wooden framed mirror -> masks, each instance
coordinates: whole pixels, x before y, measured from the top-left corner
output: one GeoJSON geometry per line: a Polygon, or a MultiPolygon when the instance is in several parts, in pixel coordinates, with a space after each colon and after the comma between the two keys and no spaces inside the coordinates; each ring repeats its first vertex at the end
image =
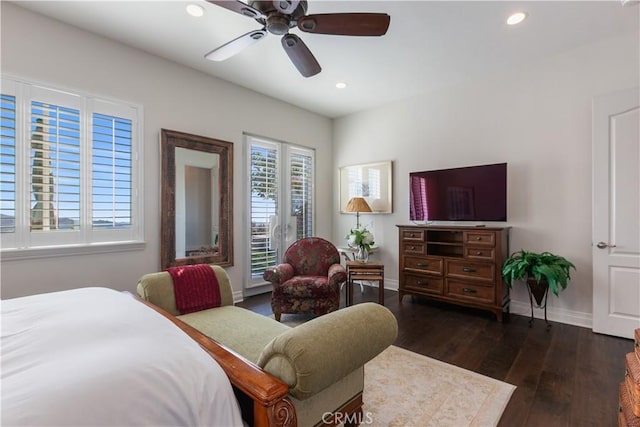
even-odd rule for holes
{"type": "Polygon", "coordinates": [[[204,263],[211,263],[225,267],[233,265],[233,143],[171,130],[161,129],[161,210],[161,265],[163,269],[171,266],[204,263]]]}

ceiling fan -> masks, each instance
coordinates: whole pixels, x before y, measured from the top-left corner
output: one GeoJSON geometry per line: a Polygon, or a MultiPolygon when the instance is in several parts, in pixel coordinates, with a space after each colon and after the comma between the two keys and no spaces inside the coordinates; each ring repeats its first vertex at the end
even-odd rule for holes
{"type": "Polygon", "coordinates": [[[322,34],[353,36],[381,36],[386,33],[390,22],[390,15],[383,13],[350,13],[316,14],[306,15],[307,9],[307,0],[250,0],[248,4],[238,0],[206,0],[209,2],[229,10],[254,19],[264,27],[259,30],[253,30],[217,48],[206,54],[205,58],[215,61],[223,61],[238,53],[245,48],[261,40],[269,33],[276,35],[282,35],[281,43],[285,51],[294,65],[304,77],[310,77],[317,74],[321,71],[321,67],[314,56],[306,45],[297,35],[289,33],[289,29],[296,27],[303,32],[322,34]]]}

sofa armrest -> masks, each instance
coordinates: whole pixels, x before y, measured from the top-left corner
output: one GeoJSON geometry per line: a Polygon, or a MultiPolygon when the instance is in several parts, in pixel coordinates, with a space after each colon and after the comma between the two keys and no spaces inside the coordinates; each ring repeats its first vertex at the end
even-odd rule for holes
{"type": "Polygon", "coordinates": [[[287,263],[283,263],[275,266],[276,267],[266,269],[263,275],[264,279],[269,282],[278,285],[283,283],[292,278],[294,274],[294,270],[292,265],[287,263]]]}
{"type": "Polygon", "coordinates": [[[290,394],[298,399],[303,400],[312,396],[343,378],[366,363],[392,344],[397,336],[398,329],[395,317],[387,308],[375,303],[363,303],[336,311],[314,319],[287,331],[274,338],[263,350],[257,362],[258,365],[290,386],[290,394]]]}
{"type": "MultiPolygon", "coordinates": [[[[175,316],[180,315],[176,305],[175,297],[172,278],[168,272],[164,271],[144,275],[139,280],[137,284],[137,294],[143,299],[150,302],[175,316]]],[[[215,265],[210,265],[216,275],[219,285],[221,300],[221,305],[233,305],[233,294],[229,278],[225,270],[219,266],[215,265]]]]}

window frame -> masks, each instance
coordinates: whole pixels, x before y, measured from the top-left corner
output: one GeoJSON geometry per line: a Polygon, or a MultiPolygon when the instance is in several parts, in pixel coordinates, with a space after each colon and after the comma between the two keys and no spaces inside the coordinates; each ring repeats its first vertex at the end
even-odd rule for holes
{"type": "Polygon", "coordinates": [[[144,181],[143,154],[144,144],[143,135],[143,106],[134,103],[63,88],[10,76],[3,75],[1,81],[3,94],[15,97],[16,110],[15,205],[15,232],[1,234],[0,251],[3,260],[24,259],[144,249],[144,208],[143,185],[144,181]],[[59,106],[79,109],[80,115],[80,225],[79,230],[30,231],[31,183],[30,161],[31,143],[31,110],[33,101],[51,103],[59,106]],[[131,120],[131,227],[124,229],[101,229],[92,227],[92,173],[93,121],[95,113],[131,120]]]}

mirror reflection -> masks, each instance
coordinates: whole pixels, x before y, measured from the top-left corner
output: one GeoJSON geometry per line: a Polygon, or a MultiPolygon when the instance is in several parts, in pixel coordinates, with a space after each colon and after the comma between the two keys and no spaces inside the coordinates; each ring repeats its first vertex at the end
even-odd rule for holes
{"type": "Polygon", "coordinates": [[[215,203],[218,198],[219,155],[212,153],[204,153],[177,147],[175,156],[176,170],[176,211],[175,215],[176,239],[176,258],[195,256],[218,255],[218,241],[219,217],[215,203]]]}
{"type": "Polygon", "coordinates": [[[223,266],[233,266],[232,229],[232,144],[224,141],[162,129],[162,226],[161,261],[163,269],[169,266],[200,263],[213,263],[223,266]]]}

